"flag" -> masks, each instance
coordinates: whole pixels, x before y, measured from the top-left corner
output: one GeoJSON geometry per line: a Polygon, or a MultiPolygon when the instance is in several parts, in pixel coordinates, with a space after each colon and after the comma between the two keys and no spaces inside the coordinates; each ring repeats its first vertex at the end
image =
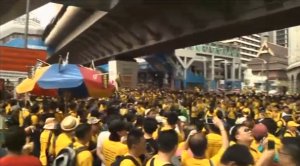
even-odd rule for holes
{"type": "Polygon", "coordinates": [[[102,86],[105,90],[106,89],[108,88],[109,78],[108,79],[109,75],[107,74],[103,74],[102,77],[102,86]]]}

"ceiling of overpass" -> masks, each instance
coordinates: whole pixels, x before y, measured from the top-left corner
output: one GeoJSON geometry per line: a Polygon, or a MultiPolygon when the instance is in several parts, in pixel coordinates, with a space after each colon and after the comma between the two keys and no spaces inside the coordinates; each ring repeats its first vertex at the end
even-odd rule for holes
{"type": "MultiPolygon", "coordinates": [[[[26,0],[0,0],[0,25],[7,23],[7,22],[12,20],[25,14],[26,8],[26,0]]],[[[42,6],[49,2],[50,1],[42,0],[31,0],[30,7],[30,11],[42,6]]]]}
{"type": "MultiPolygon", "coordinates": [[[[146,3],[134,4],[119,4],[103,17],[82,33],[74,40],[57,52],[57,54],[65,54],[65,52],[70,52],[70,62],[84,64],[96,59],[96,63],[106,63],[108,59],[115,56],[122,57],[135,57],[142,56],[159,51],[166,51],[193,45],[226,39],[239,36],[277,29],[297,24],[290,16],[294,16],[300,13],[300,2],[284,3],[274,3],[259,1],[229,1],[225,0],[221,1],[219,5],[215,5],[215,1],[208,0],[201,3],[192,3],[186,4],[182,3],[174,4],[150,4],[146,3]]],[[[48,60],[51,63],[57,62],[58,56],[53,56],[48,60]]]]}

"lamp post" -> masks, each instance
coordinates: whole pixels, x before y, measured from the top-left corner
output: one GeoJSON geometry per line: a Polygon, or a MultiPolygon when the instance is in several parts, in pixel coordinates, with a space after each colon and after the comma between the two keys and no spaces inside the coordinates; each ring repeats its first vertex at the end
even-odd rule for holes
{"type": "Polygon", "coordinates": [[[267,76],[266,82],[265,80],[267,95],[269,92],[269,66],[266,60],[259,58],[253,58],[256,59],[261,60],[263,63],[262,62],[261,74],[263,71],[263,64],[266,66],[266,78],[267,76]]]}
{"type": "Polygon", "coordinates": [[[30,0],[26,0],[26,21],[25,26],[24,41],[24,48],[27,48],[28,42],[28,37],[29,23],[29,19],[30,5],[30,0]]]}

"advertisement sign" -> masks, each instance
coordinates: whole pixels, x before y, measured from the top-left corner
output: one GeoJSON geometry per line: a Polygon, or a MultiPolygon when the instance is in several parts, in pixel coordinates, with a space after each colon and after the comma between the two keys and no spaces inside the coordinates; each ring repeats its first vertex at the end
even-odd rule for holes
{"type": "MultiPolygon", "coordinates": [[[[109,61],[108,65],[109,69],[109,81],[112,82],[116,82],[118,75],[121,77],[122,83],[122,87],[131,88],[133,89],[136,88],[138,80],[138,69],[139,67],[137,62],[119,61],[113,60],[115,61],[109,61]]],[[[117,84],[116,86],[118,86],[117,84]]]]}
{"type": "Polygon", "coordinates": [[[45,62],[47,54],[45,50],[39,50],[20,48],[8,47],[4,46],[0,46],[0,70],[13,71],[23,72],[27,72],[28,71],[28,67],[26,66],[34,66],[36,63],[38,58],[39,59],[45,62]]]}

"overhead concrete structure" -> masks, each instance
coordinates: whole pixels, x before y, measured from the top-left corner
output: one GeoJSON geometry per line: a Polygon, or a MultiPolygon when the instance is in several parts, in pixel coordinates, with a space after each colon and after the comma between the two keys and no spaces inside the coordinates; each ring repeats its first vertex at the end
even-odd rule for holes
{"type": "Polygon", "coordinates": [[[54,36],[55,40],[48,39],[50,35],[45,35],[45,38],[56,51],[48,60],[51,64],[57,62],[59,55],[64,55],[70,51],[70,61],[73,63],[88,64],[91,60],[95,60],[96,65],[105,63],[112,58],[121,59],[132,58],[149,54],[158,51],[171,50],[199,44],[228,39],[235,37],[279,29],[295,25],[300,24],[300,20],[294,19],[294,16],[300,14],[300,1],[289,0],[281,1],[272,0],[258,1],[240,1],[236,0],[230,1],[225,0],[221,1],[216,5],[215,1],[207,0],[203,0],[198,3],[185,3],[181,1],[169,3],[155,3],[150,1],[142,0],[129,4],[125,1],[121,1],[112,8],[109,12],[104,14],[97,11],[90,10],[74,19],[69,19],[73,23],[71,25],[60,23],[64,25],[64,30],[57,31],[58,25],[64,16],[58,21],[57,26],[53,26],[49,31],[52,37],[54,36]],[[68,37],[60,37],[66,33],[68,37]],[[51,34],[54,30],[57,32],[51,34]]]}
{"type": "MultiPolygon", "coordinates": [[[[26,0],[1,0],[0,3],[0,25],[4,24],[12,20],[25,14],[26,10],[26,0]]],[[[30,11],[31,11],[40,7],[48,3],[50,1],[48,0],[31,0],[30,3],[30,11]]]]}

